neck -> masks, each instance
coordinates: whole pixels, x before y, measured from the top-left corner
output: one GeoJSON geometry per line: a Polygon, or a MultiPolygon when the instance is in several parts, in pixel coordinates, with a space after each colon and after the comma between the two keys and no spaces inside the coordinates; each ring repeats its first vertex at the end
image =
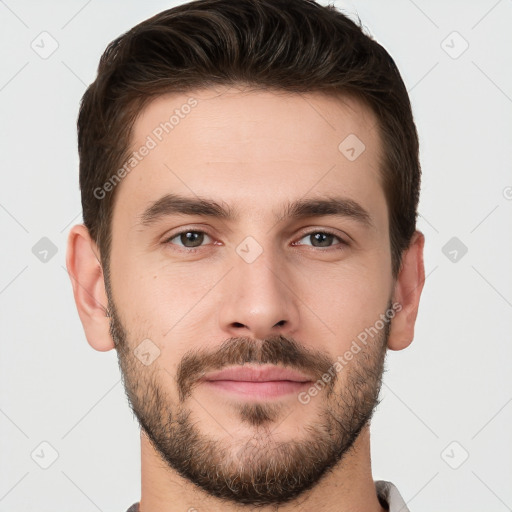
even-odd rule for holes
{"type": "MultiPolygon", "coordinates": [[[[314,510],[318,512],[385,512],[378,500],[371,472],[369,426],[362,431],[349,453],[347,453],[340,464],[322,478],[317,485],[293,501],[283,505],[275,506],[258,507],[258,512],[290,512],[302,512],[314,510]]],[[[207,494],[192,483],[178,474],[166,464],[155,450],[145,434],[141,430],[141,489],[140,512],[180,512],[187,511],[216,512],[220,510],[224,512],[247,512],[256,508],[224,502],[207,494]]]]}

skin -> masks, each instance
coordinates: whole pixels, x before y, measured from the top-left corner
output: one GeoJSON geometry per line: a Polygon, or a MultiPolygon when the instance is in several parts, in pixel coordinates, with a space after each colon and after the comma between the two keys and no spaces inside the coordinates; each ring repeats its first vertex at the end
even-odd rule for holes
{"type": "MultiPolygon", "coordinates": [[[[280,443],[315,440],[316,430],[308,431],[329,410],[341,418],[349,403],[351,376],[380,369],[385,349],[400,350],[411,344],[424,278],[423,235],[417,230],[402,257],[403,266],[396,280],[392,276],[387,206],[380,178],[381,143],[374,114],[363,104],[352,97],[334,98],[315,93],[304,95],[222,88],[161,96],[150,103],[135,122],[132,146],[138,149],[157,126],[192,96],[199,102],[117,186],[110,263],[110,302],[107,293],[99,250],[84,225],[75,225],[69,234],[67,262],[79,314],[89,343],[98,352],[117,348],[128,396],[132,393],[140,414],[162,427],[173,412],[188,411],[199,433],[229,448],[222,461],[226,468],[269,461],[280,443]],[[325,389],[306,405],[299,403],[296,392],[270,399],[243,398],[216,391],[204,383],[192,386],[189,398],[181,402],[176,377],[185,354],[196,353],[216,354],[224,341],[246,342],[260,348],[262,341],[279,335],[297,342],[301,352],[319,354],[332,361],[347,351],[358,334],[375,324],[390,302],[401,304],[386,333],[375,339],[340,372],[329,395],[325,389]],[[141,226],[140,215],[153,202],[166,193],[211,199],[238,210],[237,220],[178,215],[167,216],[148,226],[141,226]],[[349,197],[369,212],[371,227],[349,217],[316,216],[298,220],[275,215],[288,203],[301,198],[349,197]],[[365,151],[352,162],[337,147],[351,133],[364,142],[365,151]],[[134,349],[147,338],[159,349],[159,356],[147,367],[134,357],[134,349]],[[195,253],[187,252],[183,239],[172,235],[183,230],[206,232],[203,243],[195,253]],[[250,235],[264,251],[250,264],[239,255],[236,248],[250,235]],[[241,407],[257,404],[269,414],[265,422],[242,416],[241,407]],[[104,314],[108,304],[123,330],[115,345],[110,331],[111,319],[104,314]],[[312,235],[326,229],[335,233],[329,246],[317,247],[312,235]],[[240,451],[251,439],[255,450],[245,457],[240,451]],[[162,393],[161,401],[148,400],[157,389],[162,393]]],[[[277,505],[266,504],[257,510],[382,511],[371,475],[369,423],[365,423],[341,461],[293,500],[277,505]]],[[[141,429],[142,479],[141,511],[227,510],[252,510],[257,507],[221,500],[195,485],[171,467],[141,429]]],[[[378,391],[378,379],[361,379],[361,392],[367,397],[378,391]]]]}

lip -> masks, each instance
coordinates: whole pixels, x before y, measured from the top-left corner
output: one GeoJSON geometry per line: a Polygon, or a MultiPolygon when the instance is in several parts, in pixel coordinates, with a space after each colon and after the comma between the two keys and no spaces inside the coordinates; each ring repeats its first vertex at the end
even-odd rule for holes
{"type": "Polygon", "coordinates": [[[261,365],[253,366],[243,365],[230,367],[218,371],[205,374],[202,379],[206,381],[224,381],[229,380],[233,381],[256,382],[286,381],[299,382],[312,382],[312,377],[293,369],[271,365],[261,365]]]}
{"type": "Polygon", "coordinates": [[[293,369],[271,365],[262,365],[252,366],[245,365],[230,367],[205,374],[200,381],[218,391],[225,392],[248,398],[265,399],[274,398],[299,392],[309,386],[313,380],[310,376],[293,369]]]}

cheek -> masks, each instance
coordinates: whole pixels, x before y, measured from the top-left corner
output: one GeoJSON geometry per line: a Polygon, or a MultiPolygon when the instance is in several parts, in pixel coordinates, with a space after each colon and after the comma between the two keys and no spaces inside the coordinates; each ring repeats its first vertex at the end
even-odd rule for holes
{"type": "Polygon", "coordinates": [[[339,269],[316,279],[309,279],[303,283],[304,287],[302,296],[307,298],[304,302],[316,314],[311,317],[318,326],[319,332],[325,332],[332,341],[334,351],[334,344],[338,353],[342,353],[357,335],[374,324],[386,310],[391,291],[391,280],[383,268],[379,273],[377,265],[373,269],[363,268],[339,269]]]}
{"type": "Polygon", "coordinates": [[[127,246],[124,251],[117,250],[113,255],[114,264],[111,269],[114,297],[119,307],[131,312],[137,311],[141,317],[149,318],[155,314],[161,309],[168,309],[170,302],[179,300],[179,295],[183,293],[182,279],[174,272],[169,272],[170,268],[166,269],[164,265],[131,246],[127,246]]]}
{"type": "Polygon", "coordinates": [[[192,342],[199,340],[204,343],[205,322],[198,322],[197,319],[213,319],[212,313],[218,305],[211,302],[213,294],[208,295],[208,291],[214,288],[223,273],[214,269],[205,272],[194,270],[189,266],[182,268],[176,265],[149,262],[141,257],[128,262],[123,262],[116,269],[115,281],[113,285],[115,301],[130,333],[139,333],[153,340],[158,346],[167,366],[179,360],[179,355],[189,350],[192,342]]]}
{"type": "Polygon", "coordinates": [[[174,379],[178,365],[183,355],[190,347],[190,341],[199,337],[197,332],[192,332],[187,328],[192,323],[186,319],[191,307],[191,300],[186,298],[187,291],[180,280],[172,279],[153,270],[146,273],[132,266],[131,271],[123,276],[119,273],[113,286],[115,301],[127,333],[127,341],[135,355],[149,352],[152,360],[149,366],[139,366],[139,362],[134,357],[132,363],[143,373],[154,373],[154,378],[160,387],[172,393],[175,386],[174,379]]]}

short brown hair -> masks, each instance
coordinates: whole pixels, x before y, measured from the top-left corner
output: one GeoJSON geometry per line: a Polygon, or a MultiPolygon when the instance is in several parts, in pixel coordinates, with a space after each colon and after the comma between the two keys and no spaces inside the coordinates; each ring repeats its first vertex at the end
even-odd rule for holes
{"type": "Polygon", "coordinates": [[[78,145],[80,161],[80,183],[84,223],[100,250],[104,271],[108,273],[115,188],[102,199],[95,192],[122,166],[129,152],[132,129],[137,116],[148,102],[164,93],[182,93],[211,86],[248,84],[253,88],[296,92],[319,92],[355,95],[366,103],[376,115],[384,151],[381,167],[382,183],[390,215],[389,227],[393,277],[399,273],[402,251],[408,247],[415,230],[420,183],[419,144],[407,91],[394,61],[384,48],[363,32],[362,28],[332,6],[322,6],[311,0],[196,0],[162,12],[139,24],[110,43],[101,58],[96,79],[88,88],[82,98],[78,120],[78,145]]]}

